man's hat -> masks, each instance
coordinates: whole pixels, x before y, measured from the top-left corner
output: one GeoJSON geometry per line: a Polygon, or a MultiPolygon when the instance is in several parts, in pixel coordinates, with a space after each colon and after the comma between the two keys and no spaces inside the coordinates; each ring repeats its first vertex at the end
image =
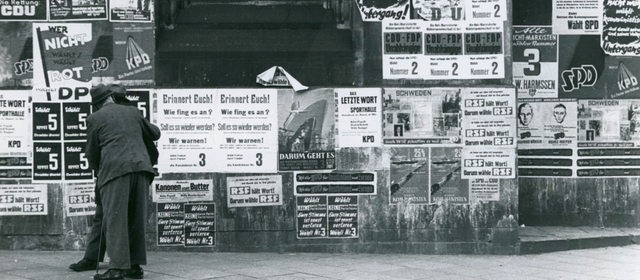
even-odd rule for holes
{"type": "Polygon", "coordinates": [[[92,99],[92,105],[96,105],[101,103],[112,94],[108,87],[103,84],[99,84],[94,87],[90,90],[90,94],[92,99]]]}

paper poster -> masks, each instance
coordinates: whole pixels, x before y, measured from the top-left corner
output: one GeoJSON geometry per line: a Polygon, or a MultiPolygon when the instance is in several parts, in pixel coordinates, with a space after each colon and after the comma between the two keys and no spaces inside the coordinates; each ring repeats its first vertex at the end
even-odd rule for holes
{"type": "Polygon", "coordinates": [[[296,198],[296,226],[298,239],[325,238],[359,238],[358,215],[358,196],[304,196],[296,198]]]}
{"type": "Polygon", "coordinates": [[[382,97],[380,88],[355,88],[351,89],[335,89],[337,111],[338,109],[336,123],[337,131],[336,146],[340,148],[353,147],[378,147],[382,146],[382,132],[381,128],[382,110],[382,97]]]}
{"type": "Polygon", "coordinates": [[[464,20],[465,10],[465,3],[472,0],[439,0],[435,1],[423,0],[412,0],[415,14],[414,18],[418,18],[427,21],[442,22],[446,23],[464,20]]]}
{"type": "Polygon", "coordinates": [[[571,34],[575,35],[590,34],[599,34],[602,29],[602,0],[553,0],[552,9],[552,15],[553,33],[558,34],[571,34]]]}
{"type": "Polygon", "coordinates": [[[201,201],[209,201],[213,200],[213,184],[212,180],[154,180],[152,184],[152,201],[158,203],[180,202],[201,201]]]}
{"type": "Polygon", "coordinates": [[[640,55],[640,39],[638,35],[640,32],[640,27],[637,26],[640,21],[640,5],[634,1],[604,0],[603,24],[601,37],[603,50],[609,55],[636,56],[640,55]]]}
{"type": "Polygon", "coordinates": [[[392,88],[383,90],[383,139],[385,145],[461,145],[461,110],[462,88],[434,88],[400,89],[392,88]]]}
{"type": "Polygon", "coordinates": [[[154,61],[155,55],[155,48],[154,27],[152,24],[130,23],[113,23],[113,54],[114,58],[110,64],[116,80],[125,85],[138,85],[143,84],[148,85],[154,83],[155,73],[154,61]]]}
{"type": "Polygon", "coordinates": [[[47,20],[47,0],[32,0],[28,1],[14,0],[4,0],[0,5],[0,21],[30,21],[47,20]]]}
{"type": "Polygon", "coordinates": [[[64,209],[66,217],[95,215],[96,208],[95,197],[95,184],[92,182],[75,182],[73,183],[66,183],[63,185],[64,197],[64,209]]]}
{"type": "Polygon", "coordinates": [[[516,133],[516,119],[513,117],[517,114],[515,109],[516,103],[515,93],[513,89],[503,88],[466,88],[463,90],[462,111],[463,113],[462,122],[464,146],[469,148],[482,146],[485,147],[510,147],[515,148],[516,143],[515,139],[516,133]]]}
{"type": "Polygon", "coordinates": [[[390,187],[389,204],[428,204],[430,200],[429,187],[429,176],[430,172],[429,157],[429,149],[425,147],[392,147],[390,150],[390,187]]]}
{"type": "Polygon", "coordinates": [[[580,100],[578,107],[578,124],[577,177],[624,177],[640,175],[640,163],[636,159],[640,152],[639,146],[640,142],[640,101],[636,100],[580,100]]]}
{"type": "Polygon", "coordinates": [[[605,62],[605,69],[603,74],[603,78],[606,82],[605,88],[606,90],[606,98],[613,99],[636,99],[640,98],[640,85],[638,82],[638,76],[640,76],[640,57],[607,56],[605,62]]]}
{"type": "Polygon", "coordinates": [[[217,89],[217,94],[214,100],[214,109],[213,114],[217,123],[215,127],[214,147],[218,159],[213,162],[217,172],[249,173],[272,173],[277,172],[278,153],[276,149],[278,145],[278,134],[277,130],[278,116],[278,91],[274,89],[217,89]]]}
{"type": "Polygon", "coordinates": [[[294,172],[294,195],[318,195],[320,194],[329,195],[354,194],[373,195],[377,194],[377,176],[376,172],[325,172],[294,172]]]}
{"type": "Polygon", "coordinates": [[[185,220],[184,203],[156,203],[157,211],[156,215],[157,235],[157,246],[184,246],[184,226],[185,220]]]}
{"type": "Polygon", "coordinates": [[[33,142],[33,181],[59,181],[63,179],[63,150],[62,143],[58,141],[56,142],[33,142]]]}
{"type": "Polygon", "coordinates": [[[15,22],[11,24],[2,24],[7,27],[11,26],[11,28],[0,28],[0,38],[13,38],[10,40],[0,40],[0,51],[3,59],[0,59],[0,88],[10,88],[18,86],[30,88],[33,81],[33,66],[32,27],[31,22],[15,22]]]}
{"type": "Polygon", "coordinates": [[[608,87],[602,77],[608,71],[604,71],[605,65],[605,55],[600,45],[600,37],[596,35],[581,36],[571,35],[561,35],[559,39],[558,84],[558,98],[593,99],[603,98],[608,95],[608,87]]]}
{"type": "Polygon", "coordinates": [[[107,20],[107,0],[51,0],[49,7],[49,21],[61,21],[84,20],[107,20]]]}
{"type": "Polygon", "coordinates": [[[135,1],[125,0],[109,0],[109,10],[110,8],[109,20],[112,22],[150,22],[153,20],[153,16],[154,0],[135,1]]]}
{"type": "Polygon", "coordinates": [[[0,186],[0,216],[21,216],[44,215],[48,215],[47,185],[41,184],[22,184],[18,185],[12,184],[4,184],[0,186]]]}
{"type": "Polygon", "coordinates": [[[227,177],[227,207],[243,207],[266,206],[272,206],[283,205],[282,179],[281,175],[263,175],[260,176],[227,177]]]}
{"type": "Polygon", "coordinates": [[[211,203],[184,203],[184,243],[185,247],[198,247],[215,246],[215,218],[216,214],[215,209],[215,204],[211,203]]]}
{"type": "Polygon", "coordinates": [[[278,140],[278,135],[275,129],[277,116],[276,105],[278,101],[276,90],[270,89],[162,89],[157,91],[158,99],[158,123],[163,136],[158,141],[158,148],[160,152],[159,169],[161,173],[182,172],[235,172],[268,173],[277,171],[277,152],[274,148],[278,140]]]}
{"type": "MultiPolygon", "coordinates": [[[[382,43],[383,77],[386,79],[422,79],[426,62],[423,53],[430,53],[424,49],[430,46],[423,46],[423,27],[421,21],[383,21],[382,26],[382,43]]],[[[445,54],[451,53],[458,54],[462,51],[461,40],[459,40],[459,52],[455,50],[455,46],[449,46],[435,49],[434,51],[439,50],[445,54]]],[[[456,37],[461,35],[452,35],[456,37]]]]}
{"type": "Polygon", "coordinates": [[[463,149],[455,147],[431,147],[429,191],[430,189],[430,203],[440,203],[444,202],[453,203],[469,203],[469,197],[468,180],[461,178],[462,153],[463,149]]]}
{"type": "Polygon", "coordinates": [[[0,91],[0,179],[31,178],[31,165],[33,157],[32,150],[31,120],[32,116],[31,114],[30,91],[0,91]]]}
{"type": "Polygon", "coordinates": [[[378,22],[387,19],[397,20],[408,19],[410,18],[409,12],[410,2],[409,0],[354,0],[357,6],[358,11],[359,11],[363,21],[368,22],[378,22]]]}
{"type": "Polygon", "coordinates": [[[91,23],[33,23],[33,68],[34,100],[63,101],[90,101],[89,91],[91,87],[92,69],[92,52],[95,47],[96,41],[93,37],[91,23]]]}
{"type": "Polygon", "coordinates": [[[507,0],[463,0],[466,6],[465,9],[465,16],[468,17],[466,20],[471,21],[486,21],[501,22],[507,20],[509,11],[508,12],[507,0]]]}
{"type": "Polygon", "coordinates": [[[500,201],[500,186],[499,184],[500,180],[496,178],[478,178],[469,180],[470,197],[470,201],[500,201]]]}
{"type": "Polygon", "coordinates": [[[278,168],[281,171],[336,169],[335,156],[335,99],[333,89],[320,88],[298,93],[291,90],[278,90],[278,119],[279,159],[278,168]]]}
{"type": "Polygon", "coordinates": [[[491,178],[498,178],[511,179],[516,178],[516,160],[515,149],[499,148],[485,148],[480,150],[476,148],[465,147],[462,151],[462,174],[461,178],[468,179],[491,178]]]}
{"type": "Polygon", "coordinates": [[[516,88],[518,98],[557,98],[558,82],[558,35],[552,33],[552,28],[549,26],[513,26],[512,33],[513,46],[512,50],[513,54],[513,81],[516,88]]]}
{"type": "Polygon", "coordinates": [[[151,121],[151,108],[150,95],[151,89],[127,89],[125,98],[135,106],[136,106],[141,113],[143,117],[150,121],[151,121]]]}

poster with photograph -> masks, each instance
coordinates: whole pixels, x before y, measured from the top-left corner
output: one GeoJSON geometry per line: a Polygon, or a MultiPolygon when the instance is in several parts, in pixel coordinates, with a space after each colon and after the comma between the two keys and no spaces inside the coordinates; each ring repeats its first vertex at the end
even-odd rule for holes
{"type": "Polygon", "coordinates": [[[476,201],[500,201],[500,186],[499,184],[500,180],[496,178],[478,178],[469,180],[469,188],[470,192],[469,194],[471,202],[476,201]]]}
{"type": "Polygon", "coordinates": [[[469,185],[468,180],[462,179],[461,175],[462,159],[462,153],[463,149],[458,147],[432,147],[430,155],[430,189],[430,203],[469,203],[469,185]]]}
{"type": "Polygon", "coordinates": [[[552,26],[513,26],[512,33],[512,37],[513,67],[512,71],[513,82],[516,88],[518,98],[557,98],[558,94],[558,35],[552,33],[552,26]]]}
{"type": "Polygon", "coordinates": [[[4,184],[0,186],[0,216],[23,216],[44,215],[48,215],[47,185],[43,184],[4,184]]]}
{"type": "Polygon", "coordinates": [[[337,112],[336,126],[337,130],[336,145],[339,148],[354,147],[378,147],[382,146],[382,130],[381,126],[382,114],[382,97],[380,88],[354,88],[352,89],[335,89],[337,112]]]}
{"type": "Polygon", "coordinates": [[[601,38],[602,38],[602,48],[608,55],[621,56],[636,56],[640,55],[640,39],[638,35],[640,34],[640,28],[637,23],[640,22],[640,5],[634,1],[603,0],[603,22],[601,38]]]}
{"type": "Polygon", "coordinates": [[[156,241],[158,246],[184,246],[184,226],[185,220],[184,203],[167,203],[156,203],[156,215],[157,237],[156,241]]]}
{"type": "Polygon", "coordinates": [[[135,1],[127,0],[109,0],[109,20],[112,22],[152,22],[153,18],[154,0],[135,1]]]}
{"type": "Polygon", "coordinates": [[[410,6],[410,0],[354,0],[363,22],[379,22],[383,20],[401,20],[410,18],[409,10],[410,6]]]}
{"type": "Polygon", "coordinates": [[[86,216],[95,215],[96,208],[95,195],[96,191],[94,182],[73,182],[71,183],[67,182],[63,184],[64,201],[63,204],[64,210],[64,214],[66,217],[79,216],[86,216]]]}
{"type": "Polygon", "coordinates": [[[32,117],[31,110],[30,91],[9,90],[0,92],[0,179],[31,178],[31,165],[33,157],[32,150],[32,146],[31,121],[32,117]]]}
{"type": "Polygon", "coordinates": [[[462,109],[463,113],[462,122],[464,146],[469,148],[481,146],[492,147],[510,147],[515,148],[516,144],[515,138],[516,134],[516,128],[515,109],[516,105],[515,90],[507,88],[465,88],[463,92],[462,109]]]}
{"type": "Polygon", "coordinates": [[[32,26],[31,22],[15,22],[11,24],[0,24],[0,38],[11,38],[11,40],[0,40],[0,51],[3,59],[0,59],[0,88],[28,87],[32,87],[33,79],[33,67],[32,26]]]}
{"type": "Polygon", "coordinates": [[[352,172],[322,171],[320,172],[294,172],[294,193],[296,196],[305,195],[318,195],[322,194],[327,195],[356,194],[369,195],[375,195],[377,192],[377,172],[352,172]]]}
{"type": "Polygon", "coordinates": [[[602,0],[553,0],[552,7],[552,17],[553,33],[558,34],[570,34],[574,35],[593,34],[600,34],[602,27],[602,0]]]}
{"type": "Polygon", "coordinates": [[[0,5],[0,21],[42,21],[47,20],[47,0],[31,0],[27,1],[21,0],[4,0],[0,5]]]}
{"type": "Polygon", "coordinates": [[[49,21],[62,21],[85,20],[107,20],[107,0],[51,0],[49,7],[49,21]]]}
{"type": "Polygon", "coordinates": [[[640,101],[636,100],[580,100],[578,107],[578,124],[577,177],[637,177],[640,173],[640,161],[636,160],[640,152],[640,101]]]}
{"type": "Polygon", "coordinates": [[[435,88],[413,89],[389,88],[384,90],[383,97],[383,139],[385,145],[461,145],[461,110],[462,88],[435,88]]]}
{"type": "Polygon", "coordinates": [[[267,206],[274,206],[283,205],[282,184],[282,175],[263,175],[260,176],[227,177],[227,207],[244,207],[267,206]]]}
{"type": "Polygon", "coordinates": [[[91,88],[92,70],[92,53],[95,48],[96,41],[93,37],[91,23],[33,23],[33,83],[34,91],[33,95],[34,101],[46,99],[48,101],[90,101],[89,89],[91,88]]]}
{"type": "Polygon", "coordinates": [[[392,147],[390,150],[390,187],[389,204],[428,204],[430,200],[429,187],[429,176],[430,172],[429,157],[429,149],[425,147],[392,147]]]}
{"type": "Polygon", "coordinates": [[[152,184],[152,201],[158,203],[180,202],[201,201],[209,201],[213,200],[213,180],[154,180],[152,184]]]}
{"type": "Polygon", "coordinates": [[[297,93],[292,90],[278,90],[278,106],[277,110],[278,116],[279,161],[278,166],[279,171],[336,169],[335,156],[335,99],[333,89],[325,88],[319,88],[297,93]]]}
{"type": "Polygon", "coordinates": [[[155,46],[154,27],[152,24],[130,23],[113,23],[113,59],[110,64],[115,80],[125,85],[150,85],[154,84],[155,72],[154,64],[155,52],[155,46]]]}

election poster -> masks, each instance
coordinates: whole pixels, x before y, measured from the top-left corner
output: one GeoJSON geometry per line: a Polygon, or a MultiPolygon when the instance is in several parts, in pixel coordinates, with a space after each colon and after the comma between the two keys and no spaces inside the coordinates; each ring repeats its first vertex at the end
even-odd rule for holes
{"type": "Polygon", "coordinates": [[[430,153],[430,179],[429,181],[430,203],[469,203],[469,197],[468,180],[461,178],[462,153],[463,149],[458,147],[432,147],[430,153]]]}
{"type": "Polygon", "coordinates": [[[32,26],[30,22],[21,22],[9,24],[0,24],[0,38],[11,38],[11,40],[0,40],[0,52],[4,56],[0,60],[0,88],[13,88],[17,86],[26,87],[31,87],[33,80],[33,69],[32,26]]]}
{"type": "Polygon", "coordinates": [[[274,206],[283,205],[282,176],[280,175],[263,175],[259,176],[227,177],[227,207],[244,207],[267,206],[274,206]]]}
{"type": "Polygon", "coordinates": [[[215,204],[211,203],[184,203],[184,243],[185,247],[206,247],[215,245],[215,204]]]}
{"type": "Polygon", "coordinates": [[[557,98],[558,94],[558,35],[552,33],[552,26],[513,26],[512,31],[512,42],[513,66],[512,77],[517,93],[518,98],[557,98]]]}
{"type": "Polygon", "coordinates": [[[505,77],[505,70],[504,25],[502,21],[496,22],[466,22],[464,33],[464,59],[467,66],[460,69],[465,69],[462,76],[466,79],[500,79],[505,77]]]}
{"type": "Polygon", "coordinates": [[[184,246],[184,226],[185,220],[184,203],[174,203],[169,202],[165,203],[156,203],[156,215],[157,237],[156,241],[158,246],[184,246]]]}
{"type": "Polygon", "coordinates": [[[383,90],[383,140],[385,145],[461,145],[461,113],[462,88],[388,88],[383,90]]]}
{"type": "Polygon", "coordinates": [[[0,216],[23,216],[44,215],[48,215],[47,185],[43,184],[4,184],[0,186],[0,216]]]}
{"type": "Polygon", "coordinates": [[[501,22],[507,20],[508,16],[509,8],[506,0],[464,0],[460,2],[465,3],[465,16],[469,18],[465,20],[479,22],[477,21],[501,22]]]}
{"type": "Polygon", "coordinates": [[[352,172],[325,171],[313,172],[305,171],[303,172],[294,172],[294,194],[298,196],[305,195],[334,195],[351,194],[374,195],[377,193],[377,172],[352,172]]]}
{"type": "Polygon", "coordinates": [[[138,108],[141,113],[143,117],[150,121],[151,121],[151,106],[150,97],[151,89],[127,89],[125,96],[130,103],[132,105],[138,108]]]}
{"type": "Polygon", "coordinates": [[[364,22],[379,22],[386,19],[389,20],[396,20],[409,19],[410,17],[409,11],[410,5],[410,0],[354,0],[361,17],[364,22]]]}
{"type": "Polygon", "coordinates": [[[429,187],[429,176],[430,172],[429,157],[429,149],[425,147],[392,147],[390,150],[390,187],[389,204],[428,204],[430,200],[429,187]]]}
{"type": "Polygon", "coordinates": [[[600,45],[600,37],[596,35],[564,35],[559,37],[559,48],[558,77],[559,85],[558,98],[594,99],[603,98],[608,90],[605,82],[602,78],[604,72],[605,62],[605,55],[600,45]]]}
{"type": "Polygon", "coordinates": [[[109,0],[109,20],[112,22],[151,22],[153,19],[154,0],[140,0],[136,1],[126,0],[109,0]]]}
{"type": "Polygon", "coordinates": [[[157,91],[158,99],[158,124],[163,136],[158,141],[158,149],[160,150],[159,167],[160,173],[183,172],[193,173],[204,172],[221,172],[268,173],[277,171],[277,150],[273,148],[278,142],[278,134],[275,129],[277,121],[277,107],[278,101],[277,90],[271,89],[162,89],[157,91]]]}
{"type": "Polygon", "coordinates": [[[352,89],[335,89],[337,112],[336,126],[337,130],[336,145],[339,148],[356,147],[382,147],[382,130],[380,125],[382,117],[382,98],[381,89],[377,88],[354,88],[352,89]]]}
{"type": "Polygon", "coordinates": [[[520,177],[571,177],[575,175],[573,164],[573,158],[578,139],[577,131],[578,121],[578,107],[575,99],[546,99],[542,100],[530,99],[520,99],[517,110],[518,118],[518,173],[520,177]]]}
{"type": "Polygon", "coordinates": [[[93,182],[65,182],[63,186],[64,199],[63,204],[65,217],[95,215],[96,208],[95,195],[96,190],[93,182]]]}
{"type": "Polygon", "coordinates": [[[31,121],[31,108],[30,91],[26,90],[9,90],[0,92],[0,179],[31,178],[31,165],[33,158],[32,148],[31,121]]]}
{"type": "Polygon", "coordinates": [[[604,98],[609,99],[640,99],[640,85],[638,82],[638,76],[640,76],[640,57],[624,56],[606,56],[605,63],[605,69],[603,72],[603,79],[605,83],[605,91],[604,98]]]}
{"type": "Polygon", "coordinates": [[[358,196],[300,196],[296,198],[296,219],[297,239],[338,238],[359,238],[358,215],[358,196]]]}
{"type": "Polygon", "coordinates": [[[113,59],[110,65],[116,80],[125,85],[149,85],[154,83],[155,70],[154,66],[155,48],[154,26],[152,24],[134,23],[113,23],[113,59]]]}
{"type": "Polygon", "coordinates": [[[499,201],[500,197],[500,186],[499,184],[500,180],[496,178],[478,178],[469,180],[469,198],[471,202],[478,201],[499,201]]]}
{"type": "Polygon", "coordinates": [[[0,3],[0,21],[42,21],[47,20],[47,0],[5,0],[0,3]]]}
{"type": "Polygon", "coordinates": [[[216,89],[217,93],[214,99],[214,109],[213,113],[216,123],[213,145],[218,159],[214,161],[215,170],[219,172],[246,173],[277,173],[278,151],[274,148],[278,146],[278,133],[276,129],[278,124],[278,91],[274,89],[216,89]]]}
{"type": "Polygon", "coordinates": [[[292,90],[278,90],[278,108],[277,106],[278,120],[279,158],[278,167],[279,171],[310,170],[335,169],[336,165],[335,153],[335,99],[333,89],[319,88],[297,93],[292,90]]]}
{"type": "Polygon", "coordinates": [[[107,0],[51,0],[49,7],[49,21],[63,21],[86,20],[107,20],[107,0]]]}
{"type": "Polygon", "coordinates": [[[95,47],[96,41],[93,37],[91,23],[33,23],[33,68],[34,100],[44,99],[40,95],[46,95],[47,101],[62,100],[78,101],[85,100],[90,100],[89,91],[91,87],[92,71],[92,52],[95,47]]]}
{"type": "Polygon", "coordinates": [[[212,180],[154,180],[152,184],[152,201],[158,203],[182,202],[201,201],[209,201],[213,200],[213,190],[214,186],[212,180]]]}
{"type": "Polygon", "coordinates": [[[516,105],[515,90],[506,88],[465,88],[463,91],[462,110],[463,114],[462,120],[463,136],[465,148],[492,147],[508,147],[515,148],[516,127],[515,110],[516,105]]]}
{"type": "MultiPolygon", "coordinates": [[[[383,77],[386,79],[422,79],[426,62],[423,53],[430,53],[423,49],[429,46],[423,46],[423,37],[422,22],[418,21],[382,21],[382,43],[383,77]]],[[[456,52],[452,47],[442,48],[442,52],[447,53],[460,54],[462,50],[460,46],[460,53],[456,52]]]]}
{"type": "Polygon", "coordinates": [[[553,0],[552,7],[552,17],[553,33],[567,35],[600,34],[602,27],[602,0],[553,0]]]}
{"type": "Polygon", "coordinates": [[[466,179],[494,178],[513,179],[516,177],[516,159],[515,150],[512,148],[495,148],[497,147],[480,149],[468,147],[462,148],[462,174],[461,178],[466,179]]]}
{"type": "Polygon", "coordinates": [[[603,23],[601,36],[603,49],[608,55],[621,56],[636,56],[640,55],[640,28],[637,23],[640,22],[640,5],[634,1],[603,0],[603,23]]]}
{"type": "Polygon", "coordinates": [[[59,181],[63,179],[63,149],[61,141],[51,142],[38,142],[34,141],[33,146],[33,181],[59,181]]]}
{"type": "Polygon", "coordinates": [[[422,20],[443,23],[457,22],[464,20],[465,12],[465,2],[472,0],[439,0],[435,1],[431,0],[411,0],[413,4],[415,16],[414,17],[422,20]]]}
{"type": "Polygon", "coordinates": [[[162,136],[156,143],[159,151],[158,168],[160,173],[196,173],[213,172],[216,159],[221,160],[216,155],[214,136],[215,127],[218,120],[216,118],[214,100],[216,93],[216,89],[157,89],[157,124],[160,129],[162,136]]]}
{"type": "Polygon", "coordinates": [[[580,100],[578,104],[578,122],[577,177],[634,177],[640,175],[640,162],[636,159],[640,152],[639,146],[640,142],[640,101],[636,100],[580,100]]]}

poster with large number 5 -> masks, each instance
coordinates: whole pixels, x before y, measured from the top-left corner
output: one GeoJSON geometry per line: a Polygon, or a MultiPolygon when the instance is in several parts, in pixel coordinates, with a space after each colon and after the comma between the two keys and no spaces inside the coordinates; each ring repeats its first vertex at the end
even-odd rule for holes
{"type": "Polygon", "coordinates": [[[513,81],[516,88],[518,98],[556,98],[557,94],[558,84],[557,80],[558,74],[558,39],[556,34],[553,34],[551,26],[513,26],[513,81]]]}

